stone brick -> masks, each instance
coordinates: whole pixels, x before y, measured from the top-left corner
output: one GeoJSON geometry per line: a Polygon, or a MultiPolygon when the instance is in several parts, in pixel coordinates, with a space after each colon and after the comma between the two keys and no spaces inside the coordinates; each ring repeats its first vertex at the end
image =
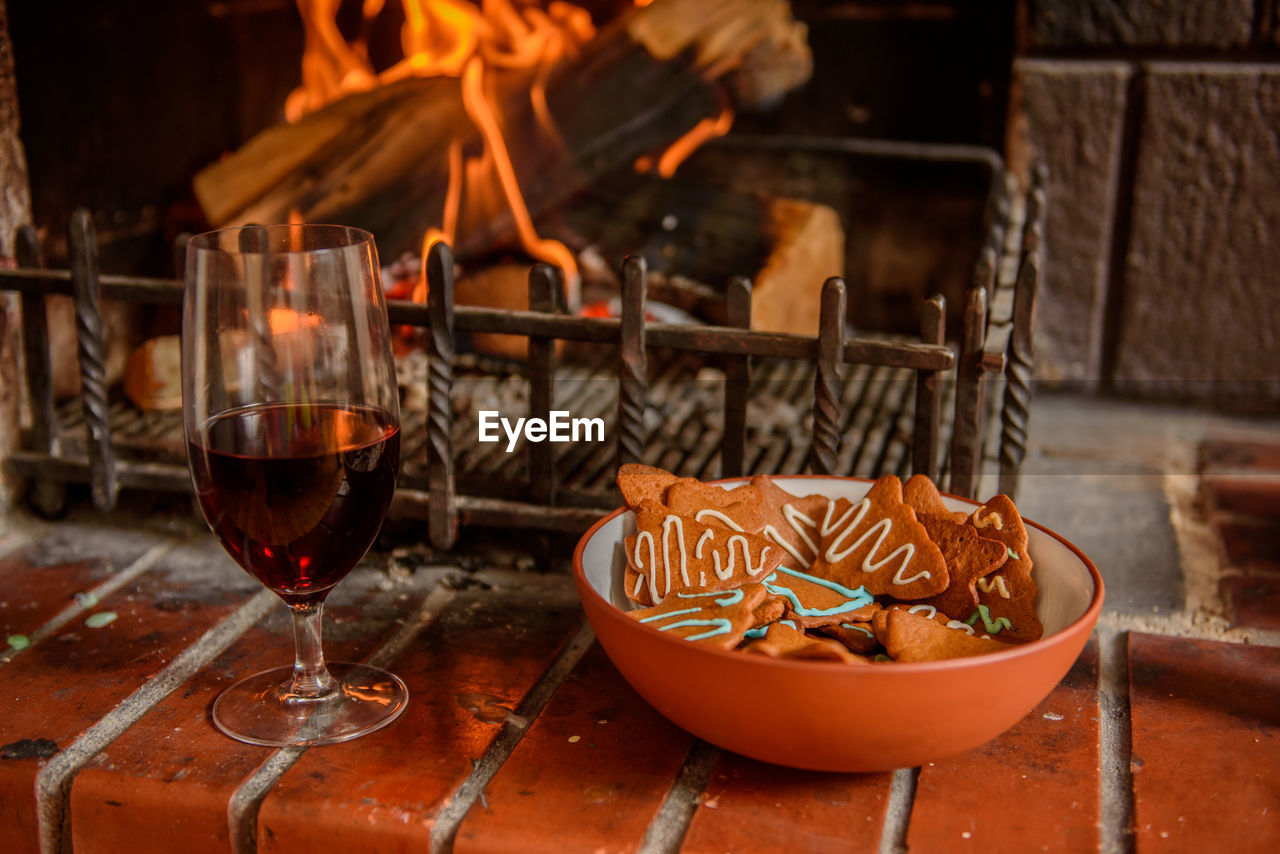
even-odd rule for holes
{"type": "Polygon", "coordinates": [[[1280,632],[1280,577],[1271,576],[1248,577],[1244,576],[1234,576],[1222,579],[1222,591],[1235,625],[1280,632]]]}
{"type": "Polygon", "coordinates": [[[1097,647],[1091,642],[1058,687],[1015,727],[985,745],[960,756],[926,765],[921,770],[907,838],[907,849],[913,852],[950,852],[1097,851],[1099,843],[1098,819],[1099,729],[1097,647]]]}
{"type": "Polygon", "coordinates": [[[1202,442],[1198,450],[1198,466],[1204,473],[1230,471],[1280,472],[1280,441],[1226,438],[1214,438],[1202,442]]]}
{"type": "Polygon", "coordinates": [[[637,850],[675,779],[694,740],[644,702],[620,675],[597,644],[590,649],[486,789],[486,801],[474,804],[458,830],[453,850],[459,854],[501,851],[542,852],[591,851],[607,845],[614,850],[637,850]]]}
{"type": "Polygon", "coordinates": [[[1099,378],[1103,322],[1126,88],[1130,70],[1126,64],[1022,60],[1015,64],[1015,73],[1022,83],[1030,156],[1049,167],[1045,279],[1039,294],[1036,339],[1036,373],[1049,381],[1099,378]]]}
{"type": "Polygon", "coordinates": [[[1217,511],[1280,520],[1280,478],[1273,474],[1256,473],[1236,475],[1206,475],[1202,482],[1202,489],[1211,508],[1217,511]]]}
{"type": "Polygon", "coordinates": [[[1165,0],[1027,0],[1030,43],[1034,47],[1206,47],[1225,48],[1243,46],[1250,42],[1253,16],[1253,0],[1187,0],[1180,2],[1165,0]]]}
{"type": "Polygon", "coordinates": [[[581,612],[571,587],[553,594],[530,585],[528,590],[466,591],[387,667],[405,681],[411,699],[403,715],[385,728],[352,741],[309,751],[284,775],[263,801],[258,818],[258,851],[286,854],[324,850],[376,853],[427,850],[436,817],[496,739],[508,712],[518,710],[523,699],[581,623],[581,612]]]}
{"type": "Polygon", "coordinates": [[[1137,853],[1177,851],[1273,852],[1280,849],[1280,723],[1280,648],[1161,637],[1134,633],[1129,636],[1130,688],[1135,848],[1137,853]]]}
{"type": "Polygon", "coordinates": [[[37,568],[20,558],[11,558],[0,562],[0,642],[0,653],[6,649],[6,639],[14,635],[30,634],[73,602],[76,594],[86,592],[103,579],[112,569],[109,565],[101,561],[81,562],[37,568]]]}
{"type": "Polygon", "coordinates": [[[797,770],[766,764],[724,751],[719,758],[701,802],[694,815],[680,851],[684,854],[720,854],[727,851],[776,852],[802,851],[812,854],[875,850],[882,836],[892,777],[891,773],[863,774],[840,774],[797,770]]]}
{"type": "Polygon", "coordinates": [[[1215,517],[1212,522],[1221,538],[1227,562],[1232,567],[1250,572],[1273,573],[1280,572],[1280,527],[1273,521],[1252,519],[1241,517],[1228,519],[1215,517]]]}
{"type": "Polygon", "coordinates": [[[1124,271],[1125,303],[1119,331],[1116,380],[1125,391],[1256,406],[1280,400],[1280,292],[1274,280],[1280,265],[1280,196],[1280,137],[1275,124],[1280,111],[1280,66],[1163,63],[1151,65],[1146,78],[1133,202],[1132,231],[1124,271]]]}
{"type": "Polygon", "coordinates": [[[36,778],[51,754],[65,749],[248,597],[225,582],[233,571],[227,560],[211,566],[201,575],[182,571],[180,553],[175,553],[130,585],[105,599],[94,608],[94,613],[116,615],[108,624],[96,626],[79,617],[40,643],[32,646],[2,669],[6,710],[0,718],[0,745],[45,744],[49,750],[36,753],[21,751],[19,756],[0,761],[0,850],[10,854],[39,851],[36,778]]]}
{"type": "MultiPolygon", "coordinates": [[[[265,668],[290,663],[294,642],[287,610],[281,605],[124,733],[74,778],[70,801],[73,850],[79,854],[114,854],[125,851],[181,851],[185,854],[220,854],[232,849],[227,809],[233,794],[261,763],[272,755],[272,749],[236,742],[213,727],[209,713],[216,695],[237,680],[265,668]]],[[[423,591],[402,585],[383,591],[378,584],[381,574],[357,571],[336,588],[326,604],[324,649],[329,661],[362,660],[420,606],[423,591]]]]}

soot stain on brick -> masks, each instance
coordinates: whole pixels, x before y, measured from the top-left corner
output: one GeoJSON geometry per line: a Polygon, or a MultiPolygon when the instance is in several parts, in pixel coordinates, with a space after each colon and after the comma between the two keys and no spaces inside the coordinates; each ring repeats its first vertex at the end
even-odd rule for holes
{"type": "Polygon", "coordinates": [[[46,738],[38,738],[36,739],[23,739],[0,746],[0,759],[50,759],[59,752],[56,742],[46,738]]]}

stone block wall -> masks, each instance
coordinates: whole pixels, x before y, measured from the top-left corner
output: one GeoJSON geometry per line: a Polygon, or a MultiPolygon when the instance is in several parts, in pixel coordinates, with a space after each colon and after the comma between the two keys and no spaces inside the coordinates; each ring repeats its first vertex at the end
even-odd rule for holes
{"type": "Polygon", "coordinates": [[[1130,394],[1237,408],[1274,408],[1280,401],[1280,25],[1280,0],[1021,0],[1010,150],[1011,163],[1040,160],[1051,168],[1048,263],[1037,327],[1038,374],[1041,380],[1094,386],[1130,394]]]}

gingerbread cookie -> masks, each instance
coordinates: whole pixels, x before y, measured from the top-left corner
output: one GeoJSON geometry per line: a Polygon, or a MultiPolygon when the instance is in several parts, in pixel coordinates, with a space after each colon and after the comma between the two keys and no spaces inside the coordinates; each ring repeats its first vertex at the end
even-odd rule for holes
{"type": "Polygon", "coordinates": [[[776,658],[826,660],[836,661],[852,664],[867,664],[868,660],[852,653],[841,643],[833,639],[812,637],[785,620],[769,625],[762,638],[749,641],[744,648],[746,652],[765,655],[776,658]]]}
{"type": "Polygon", "coordinates": [[[732,531],[719,524],[711,524],[672,514],[663,506],[651,500],[643,502],[636,512],[638,534],[623,540],[627,559],[626,592],[633,601],[646,605],[659,605],[671,593],[689,589],[722,590],[766,577],[776,569],[783,557],[781,549],[758,535],[732,531]]]}
{"type": "Polygon", "coordinates": [[[1034,608],[1039,589],[1032,577],[1032,562],[1027,550],[1028,538],[1025,526],[1011,498],[999,494],[974,511],[968,518],[968,523],[984,537],[1000,542],[1006,548],[1006,560],[999,568],[976,581],[978,603],[986,606],[992,619],[1006,618],[1011,627],[1002,634],[1002,639],[1021,642],[1035,640],[1043,635],[1043,627],[1034,608]]]}
{"type": "Polygon", "coordinates": [[[769,595],[763,584],[749,583],[726,591],[685,591],[669,596],[659,605],[644,609],[627,612],[629,616],[658,630],[692,642],[699,642],[722,649],[733,649],[740,643],[745,632],[757,625],[758,611],[769,595]]]}
{"type": "Polygon", "coordinates": [[[866,655],[872,653],[881,645],[875,635],[870,621],[858,621],[854,622],[842,622],[819,628],[822,633],[837,640],[853,653],[861,655],[866,655]]]}
{"type": "Polygon", "coordinates": [[[830,501],[822,495],[798,497],[783,489],[767,476],[756,476],[750,483],[761,496],[764,516],[763,534],[784,549],[789,557],[785,563],[795,569],[806,569],[811,566],[818,554],[819,542],[818,525],[830,501]]]}
{"type": "Polygon", "coordinates": [[[958,628],[947,627],[934,620],[899,609],[886,609],[882,620],[877,623],[876,634],[885,647],[889,658],[899,662],[932,661],[997,652],[1009,649],[1009,645],[996,640],[967,633],[963,624],[958,628]]]}
{"type": "Polygon", "coordinates": [[[763,580],[768,592],[785,599],[787,606],[787,617],[803,629],[854,620],[867,620],[878,607],[871,596],[864,588],[850,589],[839,584],[780,564],[776,571],[763,580]]]}
{"type": "Polygon", "coordinates": [[[718,523],[735,531],[760,534],[764,526],[764,515],[761,497],[758,490],[749,485],[730,490],[703,484],[696,481],[678,480],[667,488],[665,503],[672,513],[681,516],[692,516],[699,522],[718,523]]]}
{"type": "Polygon", "coordinates": [[[975,582],[998,568],[1007,560],[1007,548],[998,541],[982,536],[971,525],[954,523],[950,518],[930,515],[921,515],[918,520],[925,528],[930,538],[941,550],[948,569],[949,585],[943,592],[920,601],[936,607],[952,619],[965,620],[974,612],[979,602],[975,582]]]}
{"type": "Polygon", "coordinates": [[[967,513],[950,510],[933,481],[923,474],[915,474],[903,484],[903,501],[914,509],[917,515],[926,514],[948,518],[962,524],[967,517],[967,513]]]}
{"type": "Polygon", "coordinates": [[[941,552],[918,521],[913,510],[902,502],[901,483],[895,476],[885,476],[875,482],[864,499],[857,503],[842,499],[829,503],[819,527],[820,553],[813,566],[812,573],[849,587],[863,586],[874,595],[887,595],[899,600],[915,600],[935,595],[947,589],[949,578],[946,564],[941,552]]]}
{"type": "MultiPolygon", "coordinates": [[[[921,603],[893,603],[885,606],[884,610],[900,610],[913,615],[929,619],[947,628],[961,631],[971,636],[988,637],[999,632],[1001,627],[997,626],[995,631],[988,631],[982,626],[975,626],[979,613],[976,608],[971,619],[961,620],[950,617],[933,605],[921,603]]],[[[885,628],[884,621],[888,616],[873,616],[873,629],[882,634],[885,628]]]]}
{"type": "Polygon", "coordinates": [[[639,464],[624,464],[619,468],[616,478],[617,484],[628,507],[637,509],[648,500],[664,505],[667,488],[681,479],[675,475],[657,467],[639,464]]]}

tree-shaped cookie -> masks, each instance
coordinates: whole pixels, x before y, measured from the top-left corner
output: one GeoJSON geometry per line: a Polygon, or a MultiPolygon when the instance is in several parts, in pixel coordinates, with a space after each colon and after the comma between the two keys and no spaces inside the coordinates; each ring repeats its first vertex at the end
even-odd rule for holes
{"type": "Polygon", "coordinates": [[[733,649],[741,642],[745,631],[759,625],[760,607],[770,595],[762,584],[749,583],[728,590],[714,591],[683,591],[666,597],[660,605],[628,612],[628,616],[661,631],[692,642],[698,642],[724,649],[733,649]]]}
{"type": "Polygon", "coordinates": [[[941,593],[920,601],[934,606],[952,619],[965,620],[973,614],[979,603],[975,582],[1003,565],[1007,558],[1007,550],[1002,542],[982,536],[972,525],[956,523],[949,518],[924,514],[919,516],[919,520],[944,556],[950,579],[947,589],[941,593]]]}
{"type": "Polygon", "coordinates": [[[901,483],[895,476],[885,476],[876,481],[863,499],[855,503],[842,498],[828,504],[819,526],[820,552],[812,570],[813,574],[850,587],[862,586],[873,595],[889,595],[896,599],[913,600],[935,595],[946,589],[949,579],[946,563],[941,552],[918,521],[913,510],[902,501],[901,483]]]}
{"type": "Polygon", "coordinates": [[[783,561],[793,569],[804,570],[811,566],[817,557],[819,546],[818,528],[823,514],[830,502],[825,496],[813,495],[798,497],[780,487],[768,476],[756,476],[750,483],[760,494],[764,521],[763,533],[767,538],[781,546],[788,555],[783,561]]]}
{"type": "Polygon", "coordinates": [[[987,607],[990,620],[1007,619],[1011,625],[1000,634],[1001,640],[1023,642],[1037,639],[1043,635],[1043,627],[1035,611],[1038,588],[1032,577],[1032,562],[1027,550],[1028,536],[1025,526],[1011,499],[1005,495],[997,495],[969,515],[967,523],[984,537],[1000,542],[1006,548],[1006,559],[998,569],[978,579],[976,585],[979,604],[987,607]]]}
{"type": "Polygon", "coordinates": [[[700,522],[691,516],[677,516],[655,501],[646,501],[636,510],[637,534],[624,540],[627,563],[625,579],[626,592],[633,601],[647,605],[660,604],[669,594],[686,590],[720,590],[763,579],[776,569],[784,555],[778,546],[755,534],[734,531],[718,523],[700,522]]]}
{"type": "Polygon", "coordinates": [[[703,484],[695,481],[679,480],[668,486],[665,503],[673,514],[684,516],[691,516],[701,522],[718,523],[736,531],[759,534],[765,525],[761,497],[757,489],[748,484],[729,491],[720,486],[703,484]]]}

